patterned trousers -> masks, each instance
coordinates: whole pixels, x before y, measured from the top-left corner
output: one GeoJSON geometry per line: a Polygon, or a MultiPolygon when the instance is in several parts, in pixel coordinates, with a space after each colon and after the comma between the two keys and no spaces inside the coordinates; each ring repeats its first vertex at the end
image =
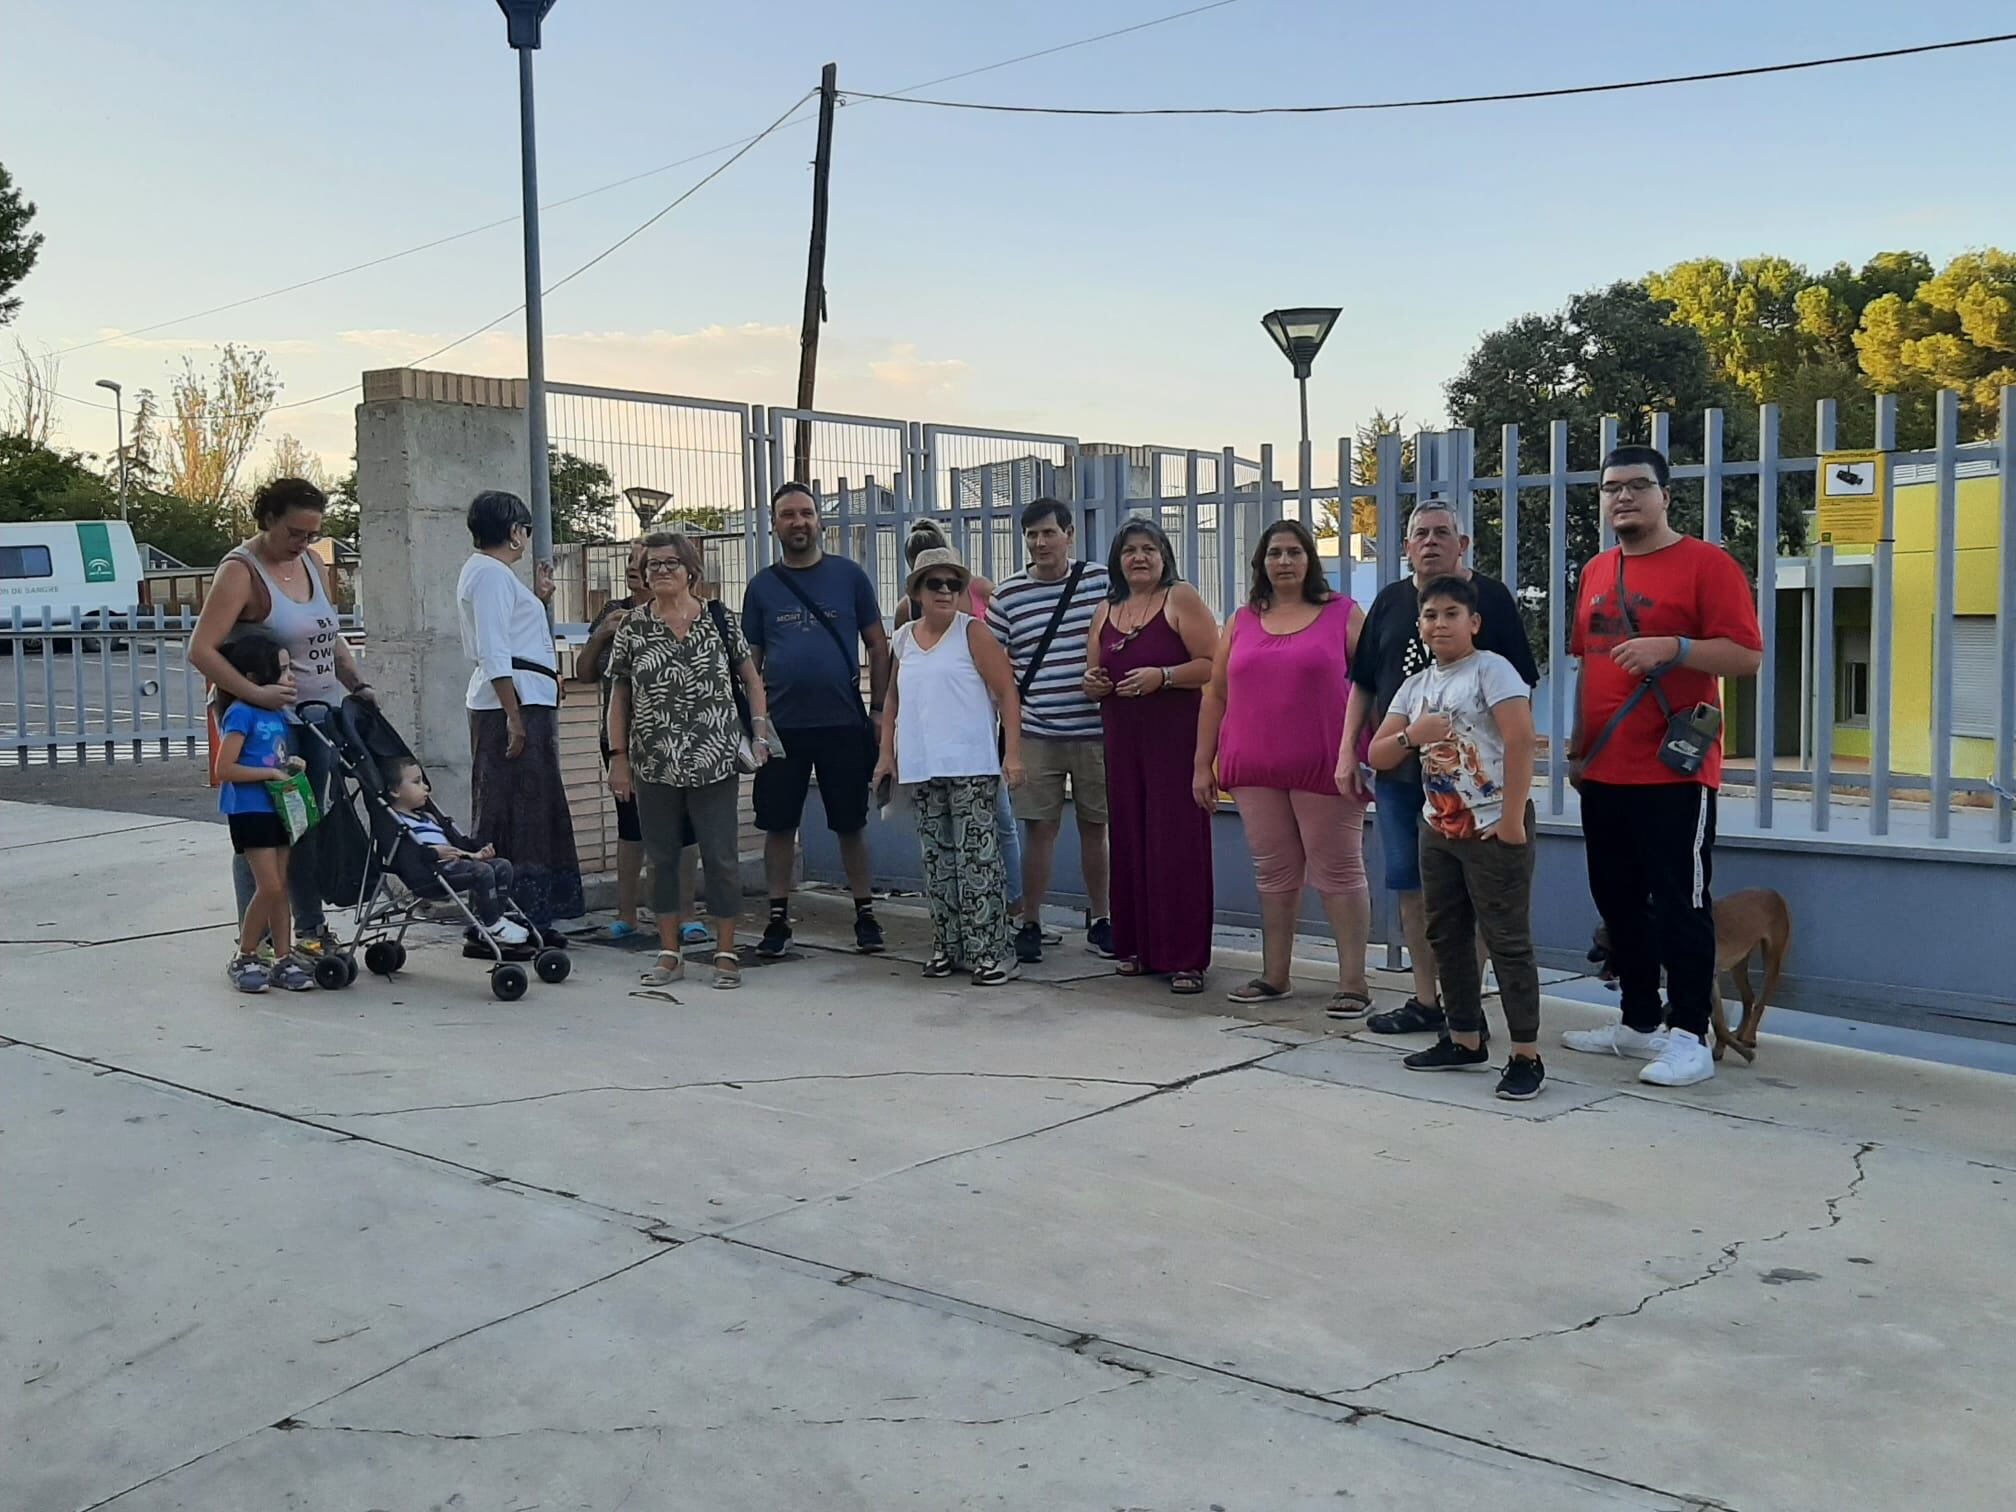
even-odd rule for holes
{"type": "Polygon", "coordinates": [[[1009,947],[1009,917],[1005,874],[995,814],[1000,778],[986,776],[934,778],[917,785],[914,796],[932,924],[934,953],[968,967],[980,969],[997,966],[1009,947]]]}

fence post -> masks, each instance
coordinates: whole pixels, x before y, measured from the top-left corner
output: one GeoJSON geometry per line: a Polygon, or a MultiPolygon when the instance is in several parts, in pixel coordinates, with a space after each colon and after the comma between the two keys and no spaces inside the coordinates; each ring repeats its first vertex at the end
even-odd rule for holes
{"type": "Polygon", "coordinates": [[[1217,482],[1216,529],[1219,560],[1219,616],[1227,626],[1239,603],[1235,487],[1237,458],[1233,448],[1225,447],[1220,454],[1217,482]]]}
{"type": "Polygon", "coordinates": [[[1996,840],[2009,845],[2016,825],[2016,387],[2004,386],[2000,393],[1998,444],[2000,510],[1998,620],[1996,779],[1996,840]]]}
{"type": "Polygon", "coordinates": [[[1518,423],[1507,423],[1501,428],[1501,577],[1516,601],[1519,585],[1519,431],[1518,423]]]}
{"type": "MultiPolygon", "coordinates": [[[[1599,439],[1597,457],[1598,477],[1600,482],[1602,462],[1618,444],[1618,417],[1605,415],[1599,420],[1599,439]]],[[[1600,549],[1608,550],[1617,544],[1616,536],[1599,490],[1596,497],[1599,526],[1600,549]]]]}
{"type": "MultiPolygon", "coordinates": [[[[1879,504],[1879,533],[1874,555],[1871,628],[1871,664],[1869,698],[1871,734],[1871,834],[1879,837],[1888,833],[1891,767],[1891,724],[1894,617],[1894,480],[1891,467],[1886,464],[1879,504]]],[[[1897,396],[1885,394],[1876,399],[1874,448],[1888,454],[1896,449],[1897,396]]]]}
{"type": "Polygon", "coordinates": [[[1762,642],[1762,659],[1756,685],[1756,819],[1760,830],[1772,827],[1776,752],[1776,678],[1777,620],[1776,570],[1778,531],[1779,408],[1774,403],[1759,406],[1759,425],[1757,557],[1757,600],[1762,642]]]}
{"type": "Polygon", "coordinates": [[[1570,696],[1579,697],[1579,688],[1571,692],[1567,630],[1568,616],[1566,566],[1568,539],[1567,476],[1569,455],[1569,422],[1558,419],[1550,423],[1548,667],[1553,686],[1549,709],[1548,786],[1550,816],[1561,816],[1565,810],[1568,728],[1565,716],[1570,696]]]}
{"type": "Polygon", "coordinates": [[[1723,537],[1722,511],[1724,478],[1724,412],[1718,407],[1704,410],[1703,517],[1703,538],[1710,544],[1721,544],[1723,537]]]}
{"type": "Polygon", "coordinates": [[[1202,564],[1200,560],[1200,538],[1198,492],[1198,452],[1192,447],[1186,451],[1184,478],[1184,513],[1181,532],[1182,575],[1187,582],[1201,589],[1202,581],[1202,564]]]}
{"type": "Polygon", "coordinates": [[[1475,467],[1475,432],[1469,428],[1460,428],[1450,433],[1453,465],[1453,498],[1459,519],[1460,533],[1466,536],[1474,536],[1474,504],[1472,484],[1475,467]]]}
{"type": "Polygon", "coordinates": [[[1831,823],[1833,734],[1835,699],[1834,545],[1829,541],[1820,544],[1813,560],[1814,629],[1813,638],[1814,661],[1812,735],[1812,829],[1816,832],[1828,832],[1831,823]]]}
{"type": "Polygon", "coordinates": [[[1947,839],[1950,830],[1953,662],[1952,632],[1956,598],[1958,393],[1944,388],[1937,395],[1935,456],[1936,478],[1935,598],[1933,634],[1934,661],[1931,707],[1931,834],[1934,839],[1947,839]]]}

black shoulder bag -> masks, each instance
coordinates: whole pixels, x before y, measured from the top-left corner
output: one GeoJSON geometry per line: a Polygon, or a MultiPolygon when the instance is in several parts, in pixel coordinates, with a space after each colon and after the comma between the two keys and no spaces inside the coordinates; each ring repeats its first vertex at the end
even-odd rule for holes
{"type": "MultiPolygon", "coordinates": [[[[1025,701],[1061,626],[1075,598],[1076,591],[1085,573],[1085,564],[1081,561],[1074,564],[1066,580],[1064,588],[1034,649],[1029,665],[1017,682],[1018,705],[1025,701]]],[[[997,732],[997,754],[1006,755],[1005,731],[997,732]]]]}
{"type": "Polygon", "coordinates": [[[832,622],[826,619],[809,596],[792,578],[789,572],[773,564],[768,571],[798,600],[813,620],[825,631],[836,647],[849,674],[849,685],[855,689],[856,706],[860,714],[863,735],[869,749],[870,770],[880,760],[880,740],[871,715],[859,699],[859,656],[849,649],[832,622]]]}
{"type": "MultiPolygon", "coordinates": [[[[1684,777],[1698,776],[1722,729],[1722,713],[1715,705],[1703,702],[1677,713],[1658,683],[1669,668],[1660,667],[1643,680],[1578,757],[1586,766],[1606,745],[1624,720],[1648,693],[1655,698],[1666,721],[1666,731],[1657,754],[1662,763],[1684,777]]],[[[1639,636],[1640,628],[1629,604],[1624,575],[1624,553],[1618,549],[1615,594],[1618,611],[1633,639],[1639,636]]]]}

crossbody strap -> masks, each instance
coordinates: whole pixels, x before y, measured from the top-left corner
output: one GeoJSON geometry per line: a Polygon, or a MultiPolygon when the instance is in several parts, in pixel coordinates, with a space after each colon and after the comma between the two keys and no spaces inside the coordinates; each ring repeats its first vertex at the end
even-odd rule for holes
{"type": "Polygon", "coordinates": [[[731,695],[744,734],[753,737],[753,723],[750,708],[730,650],[730,639],[726,608],[717,600],[711,598],[705,601],[705,606],[720,639],[728,666],[728,672],[731,695]]]}
{"type": "MultiPolygon", "coordinates": [[[[856,688],[857,704],[859,671],[858,657],[851,652],[834,625],[821,614],[813,600],[792,578],[788,571],[774,564],[767,571],[797,599],[816,623],[826,632],[838,651],[849,673],[849,683],[856,688]]],[[[864,706],[861,711],[863,722],[869,722],[869,716],[864,706]]]]}
{"type": "Polygon", "coordinates": [[[1061,626],[1062,621],[1068,612],[1085,571],[1085,564],[1081,561],[1074,564],[1066,580],[1064,589],[1033,652],[1029,665],[1018,681],[1018,699],[1025,701],[1061,626]]]}
{"type": "MultiPolygon", "coordinates": [[[[1670,723],[1673,715],[1672,707],[1659,683],[1667,669],[1662,667],[1646,677],[1612,716],[1595,738],[1579,755],[1579,759],[1586,765],[1608,742],[1622,723],[1649,692],[1656,699],[1663,714],[1670,723]]],[[[1624,554],[1619,547],[1617,554],[1617,570],[1614,590],[1619,612],[1632,638],[1639,638],[1640,627],[1630,607],[1624,578],[1624,554]]]]}

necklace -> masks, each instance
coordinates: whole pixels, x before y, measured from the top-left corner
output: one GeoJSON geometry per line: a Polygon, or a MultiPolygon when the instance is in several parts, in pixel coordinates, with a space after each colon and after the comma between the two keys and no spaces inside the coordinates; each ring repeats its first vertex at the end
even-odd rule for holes
{"type": "Polygon", "coordinates": [[[1119,638],[1112,649],[1117,650],[1124,649],[1148,627],[1160,612],[1162,602],[1166,600],[1167,594],[1165,590],[1152,597],[1150,608],[1143,616],[1140,622],[1130,629],[1120,623],[1119,611],[1127,605],[1117,606],[1109,618],[1109,628],[1119,632],[1119,638]]]}

